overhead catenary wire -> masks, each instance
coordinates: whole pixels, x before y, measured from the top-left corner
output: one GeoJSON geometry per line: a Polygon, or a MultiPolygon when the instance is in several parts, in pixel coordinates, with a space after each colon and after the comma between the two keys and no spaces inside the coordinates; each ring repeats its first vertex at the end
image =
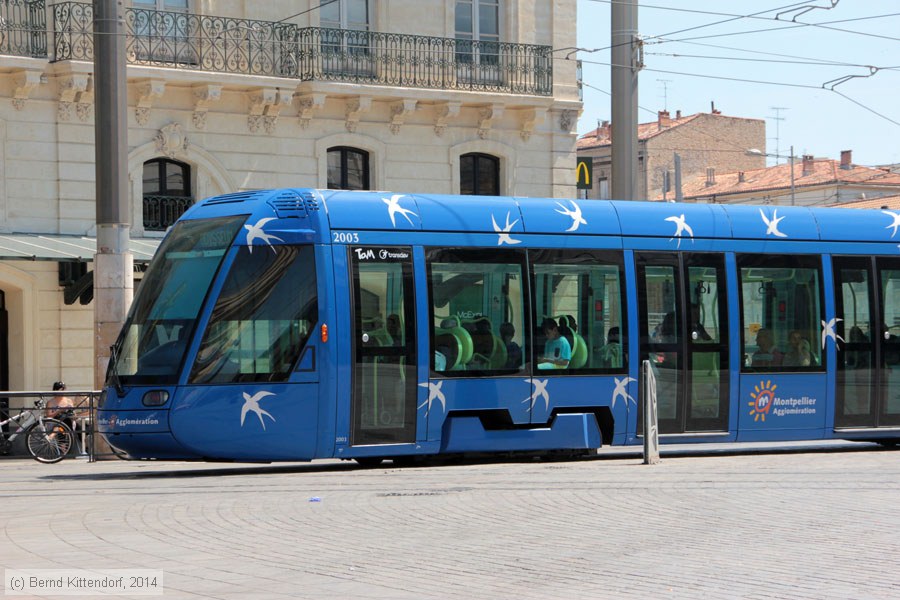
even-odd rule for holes
{"type": "MultiPolygon", "coordinates": [[[[664,7],[642,4],[640,8],[648,8],[690,13],[707,14],[714,14],[731,18],[672,32],[643,37],[643,43],[648,44],[690,42],[697,40],[761,33],[769,33],[807,27],[819,27],[836,31],[896,41],[900,39],[895,37],[833,27],[831,25],[900,16],[900,13],[891,13],[835,20],[818,23],[786,23],[775,18],[759,16],[767,12],[771,12],[798,5],[794,4],[747,15],[743,15],[669,7],[664,7]],[[784,27],[772,27],[742,31],[713,34],[677,39],[663,39],[677,34],[739,20],[741,19],[760,19],[778,23],[785,23],[784,27]]],[[[594,53],[612,49],[618,45],[612,45],[593,49],[566,47],[552,50],[555,52],[570,51],[566,58],[570,58],[571,54],[579,52],[594,53]]],[[[616,0],[587,0],[593,2],[601,2],[611,4],[616,0]]]]}
{"type": "MultiPolygon", "coordinates": [[[[667,36],[712,26],[758,15],[799,6],[805,4],[805,2],[800,2],[756,13],[749,15],[735,15],[728,19],[711,23],[704,24],[652,37],[646,39],[652,39],[658,37],[667,36]]],[[[572,51],[565,58],[570,58],[571,54],[580,51],[591,53],[612,49],[631,42],[620,44],[616,44],[601,48],[594,49],[576,48],[568,47],[553,51],[559,51],[568,50],[572,51]]],[[[597,2],[604,2],[612,5],[613,0],[590,0],[597,2]]],[[[683,12],[699,12],[689,9],[671,9],[683,12]]],[[[652,8],[645,5],[641,5],[642,8],[652,8]]]]}
{"type": "MultiPolygon", "coordinates": [[[[771,52],[760,50],[699,42],[687,41],[680,41],[685,44],[746,53],[789,59],[794,59],[802,61],[808,61],[824,65],[855,67],[853,66],[866,67],[869,65],[865,65],[840,61],[781,53],[771,52]]],[[[898,69],[900,66],[893,66],[891,67],[884,67],[881,69],[898,69]]]]}

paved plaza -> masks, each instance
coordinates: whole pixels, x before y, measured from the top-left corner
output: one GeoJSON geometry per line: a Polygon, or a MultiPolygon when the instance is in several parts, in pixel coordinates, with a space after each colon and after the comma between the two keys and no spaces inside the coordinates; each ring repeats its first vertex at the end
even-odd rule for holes
{"type": "Polygon", "coordinates": [[[8,572],[23,569],[149,569],[164,572],[164,598],[492,599],[669,598],[900,598],[900,452],[862,444],[773,452],[664,454],[661,464],[646,467],[634,452],[602,452],[598,458],[566,462],[518,461],[396,468],[389,463],[372,470],[334,461],[309,464],[249,465],[68,460],[53,466],[20,459],[0,462],[0,565],[8,572]]]}

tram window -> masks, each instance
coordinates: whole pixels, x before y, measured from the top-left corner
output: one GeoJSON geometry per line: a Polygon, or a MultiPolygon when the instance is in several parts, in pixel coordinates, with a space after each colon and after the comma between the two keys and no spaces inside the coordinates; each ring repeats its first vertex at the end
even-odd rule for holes
{"type": "Polygon", "coordinates": [[[240,248],[214,308],[191,373],[190,381],[195,384],[273,381],[286,381],[318,318],[315,264],[312,246],[272,246],[270,251],[250,252],[250,246],[240,248]]]}
{"type": "Polygon", "coordinates": [[[433,249],[427,252],[432,326],[432,370],[444,375],[513,374],[524,368],[527,349],[528,332],[525,327],[524,282],[525,253],[521,251],[492,251],[461,249],[433,249]]]}
{"type": "Polygon", "coordinates": [[[822,370],[824,362],[820,343],[822,314],[821,262],[818,256],[738,255],[738,265],[741,284],[743,371],[774,371],[785,372],[822,370]]]}
{"type": "Polygon", "coordinates": [[[626,365],[626,336],[623,298],[624,280],[623,256],[617,252],[540,250],[529,252],[534,271],[535,323],[535,356],[538,369],[552,369],[572,373],[609,372],[624,372],[626,365]],[[553,321],[556,325],[556,331],[544,336],[543,327],[553,321]],[[557,351],[562,355],[569,354],[568,360],[558,360],[557,351]]]}
{"type": "Polygon", "coordinates": [[[137,294],[124,330],[125,334],[118,348],[115,370],[124,383],[145,383],[164,384],[176,381],[204,299],[231,242],[245,220],[243,216],[216,219],[189,220],[177,223],[159,249],[151,267],[144,276],[141,291],[137,294]]]}

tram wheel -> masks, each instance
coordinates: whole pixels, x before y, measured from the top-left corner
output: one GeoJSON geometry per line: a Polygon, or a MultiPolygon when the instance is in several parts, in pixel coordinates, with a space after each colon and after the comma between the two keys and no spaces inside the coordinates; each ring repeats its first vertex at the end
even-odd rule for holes
{"type": "Polygon", "coordinates": [[[384,459],[379,457],[358,457],[354,459],[361,467],[366,468],[373,468],[377,467],[382,463],[384,459]]]}

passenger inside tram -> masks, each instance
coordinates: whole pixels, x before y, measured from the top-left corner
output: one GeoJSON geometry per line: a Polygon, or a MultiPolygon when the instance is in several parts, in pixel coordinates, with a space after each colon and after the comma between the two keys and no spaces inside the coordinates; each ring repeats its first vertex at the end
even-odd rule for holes
{"type": "Polygon", "coordinates": [[[549,318],[545,318],[542,323],[542,330],[546,339],[543,355],[538,360],[538,369],[553,369],[566,368],[571,358],[571,347],[568,341],[561,334],[558,325],[554,319],[549,318]]]}
{"type": "Polygon", "coordinates": [[[752,355],[752,367],[764,367],[781,366],[785,355],[775,347],[773,336],[769,329],[762,328],[758,330],[756,337],[756,343],[759,349],[752,355]]]}

